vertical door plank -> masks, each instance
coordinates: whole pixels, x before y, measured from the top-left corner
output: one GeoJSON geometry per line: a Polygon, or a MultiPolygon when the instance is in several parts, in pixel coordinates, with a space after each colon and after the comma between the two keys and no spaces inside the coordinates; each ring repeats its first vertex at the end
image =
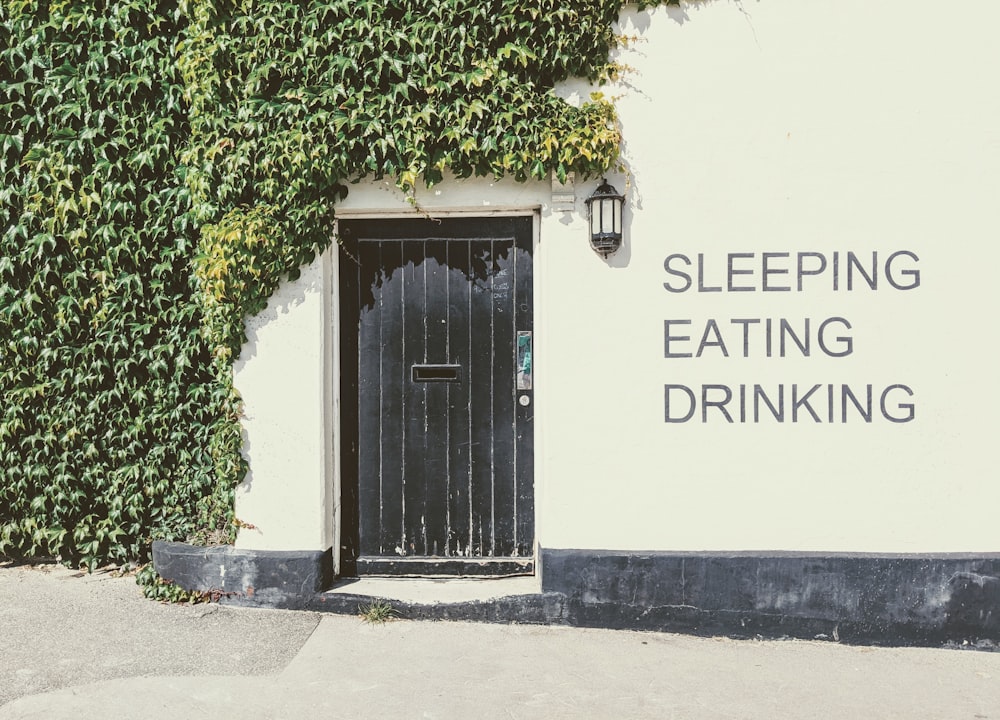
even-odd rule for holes
{"type": "MultiPolygon", "coordinates": [[[[531,556],[534,551],[534,449],[533,445],[534,389],[518,392],[528,398],[528,405],[515,404],[514,409],[516,455],[515,459],[516,511],[514,548],[519,556],[531,556]]],[[[514,298],[515,322],[515,331],[533,331],[533,272],[532,253],[533,239],[531,223],[527,218],[517,235],[517,251],[515,257],[515,294],[514,298]]],[[[532,333],[532,376],[534,372],[534,333],[532,333]]]]}
{"type": "Polygon", "coordinates": [[[404,240],[402,244],[403,288],[403,361],[400,369],[403,385],[403,408],[404,424],[403,437],[402,498],[405,551],[406,555],[426,555],[426,523],[424,462],[427,436],[426,394],[427,384],[412,382],[412,365],[424,363],[426,355],[426,294],[424,252],[424,240],[404,240]]]}
{"type": "Polygon", "coordinates": [[[494,555],[509,556],[514,553],[515,491],[514,414],[516,385],[515,366],[514,297],[515,293],[514,252],[514,239],[498,239],[492,240],[494,259],[494,273],[492,279],[493,353],[493,450],[494,481],[493,492],[494,514],[494,555]]]}
{"type": "Polygon", "coordinates": [[[470,404],[471,375],[470,344],[470,307],[471,303],[470,260],[471,245],[468,241],[452,240],[447,243],[448,261],[448,362],[462,366],[462,383],[449,387],[449,457],[450,480],[448,492],[449,554],[462,556],[471,554],[471,445],[470,404]]]}
{"type": "Polygon", "coordinates": [[[362,474],[359,487],[360,497],[359,531],[362,538],[373,540],[373,545],[363,548],[363,552],[383,553],[384,549],[378,542],[380,535],[381,476],[382,392],[381,362],[382,352],[382,294],[379,288],[384,279],[379,243],[368,242],[359,244],[356,254],[357,265],[352,266],[358,275],[358,286],[361,296],[370,301],[362,304],[359,310],[358,369],[358,414],[359,452],[358,461],[362,474]]]}
{"type": "MultiPolygon", "coordinates": [[[[424,386],[426,401],[425,445],[424,456],[424,504],[426,536],[425,555],[442,556],[446,554],[449,522],[448,496],[450,477],[450,460],[448,451],[450,434],[448,406],[451,388],[459,388],[461,384],[448,382],[426,382],[424,386]]],[[[426,302],[425,350],[424,363],[448,364],[449,288],[445,240],[429,240],[425,244],[426,256],[423,264],[426,302]]]]}
{"type": "Polygon", "coordinates": [[[359,463],[359,332],[361,308],[372,304],[371,289],[361,292],[357,246],[353,230],[342,227],[339,258],[340,306],[339,324],[340,346],[340,458],[340,501],[342,510],[339,542],[340,546],[340,571],[348,577],[357,573],[356,559],[360,553],[360,541],[359,520],[361,512],[358,477],[359,463]]]}
{"type": "Polygon", "coordinates": [[[401,502],[403,481],[402,439],[404,435],[403,360],[403,297],[402,244],[398,241],[382,241],[382,266],[386,275],[381,288],[382,348],[381,357],[363,358],[361,362],[380,363],[382,388],[380,409],[381,423],[381,434],[379,438],[381,483],[380,507],[379,554],[388,555],[396,554],[396,548],[403,546],[403,522],[401,502]]]}
{"type": "Polygon", "coordinates": [[[494,260],[490,241],[472,241],[471,246],[473,280],[471,290],[470,315],[470,394],[472,525],[470,529],[473,556],[492,556],[494,547],[493,508],[494,465],[493,448],[493,371],[492,364],[493,324],[492,277],[494,260]]]}

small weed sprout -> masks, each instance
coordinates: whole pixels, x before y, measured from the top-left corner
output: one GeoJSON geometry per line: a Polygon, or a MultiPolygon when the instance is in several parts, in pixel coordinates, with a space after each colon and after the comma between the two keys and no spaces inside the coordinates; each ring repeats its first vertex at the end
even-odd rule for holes
{"type": "Polygon", "coordinates": [[[361,603],[358,607],[359,615],[363,621],[372,624],[381,624],[397,618],[399,614],[388,601],[376,599],[366,605],[361,603]]]}

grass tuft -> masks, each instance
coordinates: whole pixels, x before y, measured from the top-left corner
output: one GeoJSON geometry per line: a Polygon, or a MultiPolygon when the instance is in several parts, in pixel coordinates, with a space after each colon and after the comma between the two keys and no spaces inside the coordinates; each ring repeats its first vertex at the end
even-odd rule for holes
{"type": "Polygon", "coordinates": [[[366,605],[361,603],[358,608],[359,615],[363,621],[372,624],[382,624],[399,617],[398,611],[387,601],[376,599],[366,605]]]}

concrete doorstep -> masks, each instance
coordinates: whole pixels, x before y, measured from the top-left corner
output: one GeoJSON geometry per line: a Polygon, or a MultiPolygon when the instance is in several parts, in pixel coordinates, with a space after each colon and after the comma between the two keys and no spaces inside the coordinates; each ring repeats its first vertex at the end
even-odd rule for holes
{"type": "Polygon", "coordinates": [[[398,620],[372,625],[355,616],[207,605],[165,605],[144,600],[132,578],[81,575],[60,569],[0,566],[0,703],[0,718],[75,718],[235,717],[244,720],[313,717],[333,718],[768,718],[937,718],[1000,719],[1000,653],[914,648],[877,648],[808,641],[741,641],[651,633],[544,626],[398,620]]]}

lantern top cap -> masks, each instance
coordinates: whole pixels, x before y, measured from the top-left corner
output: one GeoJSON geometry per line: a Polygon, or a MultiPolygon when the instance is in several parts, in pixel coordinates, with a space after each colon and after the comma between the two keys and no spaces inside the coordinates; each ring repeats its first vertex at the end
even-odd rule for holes
{"type": "Polygon", "coordinates": [[[612,199],[624,200],[624,196],[618,192],[616,188],[609,184],[606,178],[602,178],[602,182],[588,199],[588,203],[595,200],[612,199]]]}

